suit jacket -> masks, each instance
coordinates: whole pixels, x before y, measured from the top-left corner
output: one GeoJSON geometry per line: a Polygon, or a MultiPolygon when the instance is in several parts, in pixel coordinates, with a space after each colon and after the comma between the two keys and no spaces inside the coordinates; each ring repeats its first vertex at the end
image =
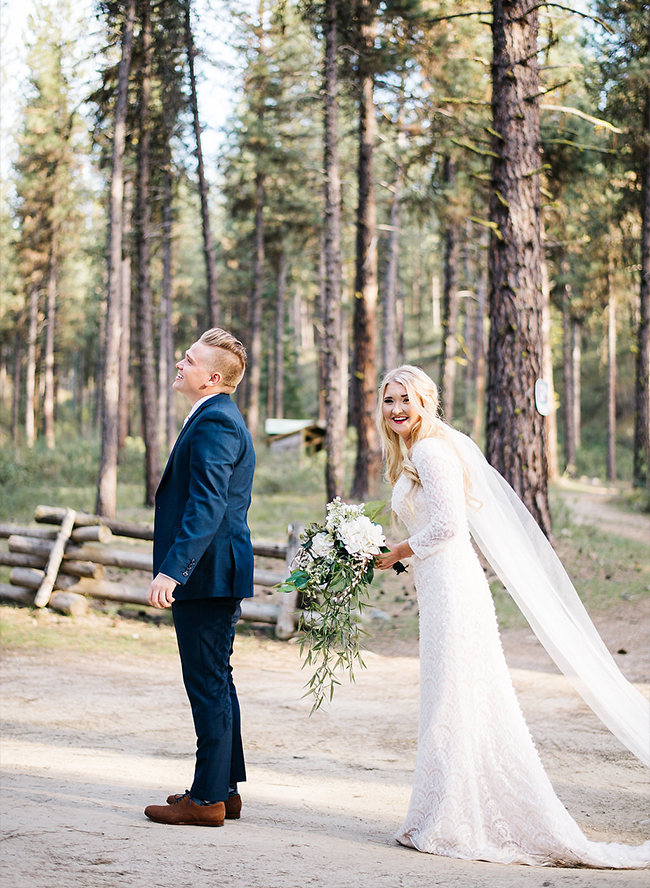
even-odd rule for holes
{"type": "Polygon", "coordinates": [[[157,490],[155,504],[153,572],[166,574],[179,584],[174,593],[175,600],[216,597],[251,597],[253,593],[253,555],[247,516],[250,504],[255,458],[252,440],[239,411],[229,395],[221,393],[203,403],[182,429],[175,444],[157,490]]]}

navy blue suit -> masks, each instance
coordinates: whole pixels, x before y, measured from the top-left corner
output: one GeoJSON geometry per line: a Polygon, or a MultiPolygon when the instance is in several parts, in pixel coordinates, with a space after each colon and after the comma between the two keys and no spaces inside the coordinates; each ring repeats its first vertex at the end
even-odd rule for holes
{"type": "Polygon", "coordinates": [[[230,664],[234,626],[239,616],[241,598],[253,596],[253,553],[247,521],[255,462],[252,440],[238,409],[228,394],[221,393],[202,403],[179,434],[156,493],[154,533],[154,576],[161,572],[177,581],[172,607],[185,685],[192,709],[197,738],[196,770],[190,794],[206,801],[226,800],[229,785],[246,780],[240,730],[239,707],[230,664]]]}

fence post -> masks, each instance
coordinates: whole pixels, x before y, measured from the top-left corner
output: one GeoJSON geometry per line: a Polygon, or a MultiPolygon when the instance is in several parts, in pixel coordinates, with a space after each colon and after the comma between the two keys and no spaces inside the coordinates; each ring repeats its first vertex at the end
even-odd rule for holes
{"type": "MultiPolygon", "coordinates": [[[[282,592],[276,627],[276,636],[282,640],[287,640],[294,634],[296,623],[297,600],[298,594],[297,589],[287,593],[282,592]]],[[[299,523],[291,523],[288,528],[289,532],[285,568],[285,575],[288,576],[291,572],[291,564],[300,546],[300,536],[305,526],[299,523]]]]}

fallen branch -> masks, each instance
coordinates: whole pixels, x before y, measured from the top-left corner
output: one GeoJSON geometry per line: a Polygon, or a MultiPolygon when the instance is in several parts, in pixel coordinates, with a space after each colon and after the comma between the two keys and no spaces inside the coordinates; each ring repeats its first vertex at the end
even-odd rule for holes
{"type": "Polygon", "coordinates": [[[73,509],[68,509],[62,521],[60,530],[52,548],[43,580],[35,596],[34,603],[35,607],[43,607],[48,604],[65,550],[67,544],[74,527],[76,513],[73,509]]]}

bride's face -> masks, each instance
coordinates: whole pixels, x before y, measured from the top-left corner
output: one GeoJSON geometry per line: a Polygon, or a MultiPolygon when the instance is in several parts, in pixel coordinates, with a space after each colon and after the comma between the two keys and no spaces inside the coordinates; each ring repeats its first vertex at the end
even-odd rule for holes
{"type": "Polygon", "coordinates": [[[414,426],[421,417],[415,405],[410,402],[405,386],[401,383],[393,382],[387,385],[384,393],[383,404],[383,416],[387,426],[399,435],[408,446],[414,426]]]}

